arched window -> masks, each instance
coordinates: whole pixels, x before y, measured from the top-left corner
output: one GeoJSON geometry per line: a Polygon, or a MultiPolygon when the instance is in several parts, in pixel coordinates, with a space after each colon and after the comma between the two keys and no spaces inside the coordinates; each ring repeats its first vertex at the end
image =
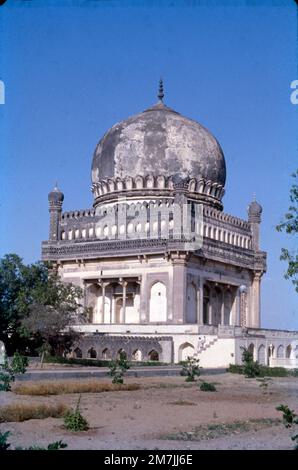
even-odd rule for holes
{"type": "Polygon", "coordinates": [[[96,350],[92,347],[88,350],[88,357],[91,358],[96,358],[97,356],[96,350]]]}
{"type": "Polygon", "coordinates": [[[149,316],[150,322],[166,322],[167,318],[167,307],[166,286],[162,282],[158,281],[153,284],[150,291],[150,297],[149,316]]]}
{"type": "Polygon", "coordinates": [[[159,355],[157,351],[155,350],[153,350],[149,352],[148,357],[150,361],[159,361],[159,355]]]}

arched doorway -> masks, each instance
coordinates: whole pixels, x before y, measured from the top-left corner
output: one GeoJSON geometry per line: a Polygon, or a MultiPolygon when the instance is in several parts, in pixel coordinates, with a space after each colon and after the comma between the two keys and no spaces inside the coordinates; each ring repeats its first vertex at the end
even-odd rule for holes
{"type": "Polygon", "coordinates": [[[277,350],[277,358],[284,358],[284,347],[283,345],[279,345],[278,349],[277,350]]]}
{"type": "Polygon", "coordinates": [[[181,361],[186,361],[188,357],[192,357],[194,354],[195,350],[194,346],[190,343],[186,342],[187,343],[183,343],[179,348],[178,353],[178,360],[181,361]]]}
{"type": "Polygon", "coordinates": [[[187,298],[186,319],[186,323],[194,324],[197,323],[197,290],[194,284],[192,283],[187,285],[187,298]]]}
{"type": "Polygon", "coordinates": [[[263,365],[265,365],[265,346],[263,345],[261,345],[258,350],[258,362],[263,365]]]}
{"type": "Polygon", "coordinates": [[[142,359],[142,354],[140,350],[139,349],[135,350],[132,354],[132,360],[135,361],[141,361],[142,359]]]}
{"type": "Polygon", "coordinates": [[[96,350],[92,347],[88,350],[88,352],[87,353],[89,358],[96,358],[97,356],[96,350]]]}
{"type": "Polygon", "coordinates": [[[78,347],[74,350],[74,354],[76,358],[82,358],[82,350],[78,347]]]}
{"type": "Polygon", "coordinates": [[[166,290],[166,286],[162,282],[158,281],[152,285],[150,292],[149,320],[151,322],[166,322],[167,318],[167,305],[166,290]]]}
{"type": "Polygon", "coordinates": [[[290,358],[291,357],[292,349],[291,345],[288,345],[286,349],[286,358],[290,358]]]}
{"type": "Polygon", "coordinates": [[[208,324],[209,322],[209,318],[210,300],[210,290],[208,286],[204,286],[203,293],[203,324],[208,324]]]}
{"type": "Polygon", "coordinates": [[[116,300],[115,305],[115,322],[117,323],[121,323],[122,312],[123,304],[123,299],[124,298],[120,297],[116,300]]]}
{"type": "Polygon", "coordinates": [[[150,361],[159,361],[159,355],[157,351],[155,350],[153,350],[149,352],[148,357],[150,361]]]}

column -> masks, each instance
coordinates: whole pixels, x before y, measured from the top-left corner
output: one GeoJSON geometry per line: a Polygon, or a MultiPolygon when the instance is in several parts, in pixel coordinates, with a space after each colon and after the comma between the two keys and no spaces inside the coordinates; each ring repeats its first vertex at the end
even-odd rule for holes
{"type": "Polygon", "coordinates": [[[111,287],[112,291],[111,289],[111,323],[115,323],[116,304],[115,297],[115,287],[111,287]]]}
{"type": "Polygon", "coordinates": [[[198,296],[199,294],[198,303],[198,315],[197,313],[198,323],[199,325],[203,325],[203,311],[204,293],[204,279],[202,278],[199,279],[199,283],[198,296]]]}
{"type": "Polygon", "coordinates": [[[126,281],[122,281],[123,295],[122,311],[120,323],[125,323],[126,321],[125,313],[126,307],[126,291],[127,283],[126,281]]]}
{"type": "Polygon", "coordinates": [[[214,287],[210,286],[210,296],[208,310],[208,324],[211,325],[212,323],[213,304],[213,288],[214,287]]]}
{"type": "Polygon", "coordinates": [[[113,287],[111,284],[110,289],[111,294],[110,301],[110,322],[112,325],[113,321],[112,305],[113,301],[113,287]]]}
{"type": "Polygon", "coordinates": [[[173,274],[173,280],[172,278],[173,286],[173,319],[174,323],[185,323],[186,299],[186,254],[182,253],[183,254],[178,253],[176,254],[172,254],[173,274]]]}
{"type": "Polygon", "coordinates": [[[251,300],[251,314],[249,320],[249,326],[256,327],[254,328],[259,328],[260,326],[260,288],[261,278],[262,274],[259,272],[255,272],[254,275],[253,282],[250,290],[252,299],[251,300]]]}
{"type": "Polygon", "coordinates": [[[139,323],[141,323],[141,277],[139,277],[138,280],[137,282],[136,280],[137,292],[139,296],[138,314],[139,323]]]}
{"type": "Polygon", "coordinates": [[[221,313],[221,325],[224,325],[224,321],[225,305],[225,290],[226,289],[222,288],[222,296],[221,313]]]}
{"type": "Polygon", "coordinates": [[[105,323],[105,288],[106,286],[104,282],[103,282],[100,284],[102,289],[102,295],[101,312],[101,323],[105,323]]]}

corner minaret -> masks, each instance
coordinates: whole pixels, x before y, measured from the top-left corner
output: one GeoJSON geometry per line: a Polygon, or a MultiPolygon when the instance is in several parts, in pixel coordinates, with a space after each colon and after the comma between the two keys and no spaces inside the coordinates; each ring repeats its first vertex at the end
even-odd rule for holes
{"type": "Polygon", "coordinates": [[[53,190],[49,193],[48,197],[49,205],[50,218],[49,237],[49,241],[57,241],[59,233],[59,225],[61,216],[63,200],[64,200],[64,195],[58,188],[56,184],[53,190]]]}
{"type": "Polygon", "coordinates": [[[252,201],[248,207],[248,221],[250,225],[252,236],[252,249],[255,251],[259,251],[260,247],[260,226],[261,220],[262,206],[255,199],[252,201]]]}

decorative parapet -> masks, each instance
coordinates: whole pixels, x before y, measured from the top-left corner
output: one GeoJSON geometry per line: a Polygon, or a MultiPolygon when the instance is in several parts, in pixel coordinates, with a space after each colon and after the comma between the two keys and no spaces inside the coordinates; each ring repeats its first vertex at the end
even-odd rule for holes
{"type": "Polygon", "coordinates": [[[140,175],[135,177],[115,178],[111,178],[94,183],[90,186],[94,196],[94,207],[106,202],[114,201],[121,197],[137,197],[141,198],[152,197],[173,197],[177,189],[183,185],[189,198],[195,200],[201,200],[217,208],[222,209],[221,200],[224,194],[224,187],[218,183],[202,178],[187,178],[182,181],[177,182],[171,177],[166,177],[162,175],[156,176],[150,174],[144,177],[140,175]]]}
{"type": "MultiPolygon", "coordinates": [[[[175,201],[162,200],[155,202],[122,203],[106,206],[99,206],[96,210],[92,209],[68,212],[62,214],[59,230],[59,239],[64,243],[74,240],[81,242],[92,240],[102,240],[130,238],[155,238],[160,235],[166,226],[170,238],[177,228],[174,215],[177,208],[175,201]],[[156,222],[152,223],[152,213],[156,218],[156,222]]],[[[196,229],[201,237],[246,249],[251,249],[251,234],[248,222],[221,212],[216,209],[192,202],[188,202],[189,206],[202,207],[203,211],[202,216],[203,220],[198,222],[196,215],[192,215],[194,225],[198,224],[196,229]]]]}

